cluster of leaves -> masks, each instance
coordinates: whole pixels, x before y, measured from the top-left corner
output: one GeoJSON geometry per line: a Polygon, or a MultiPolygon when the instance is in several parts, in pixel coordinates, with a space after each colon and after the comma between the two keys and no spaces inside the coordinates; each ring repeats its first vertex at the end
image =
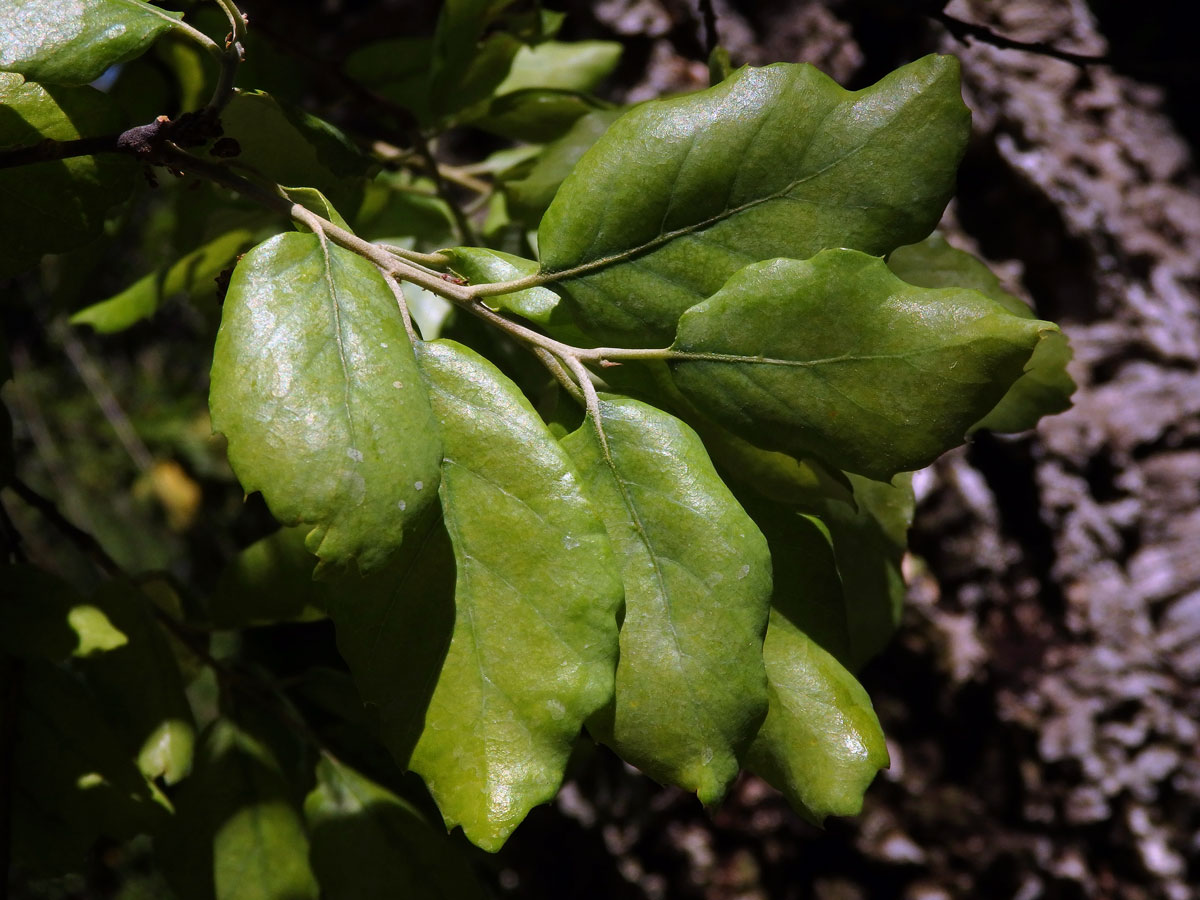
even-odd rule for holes
{"type": "MultiPolygon", "coordinates": [[[[197,192],[164,187],[152,202],[181,222],[165,263],[70,318],[103,334],[127,330],[182,293],[215,328],[212,279],[232,267],[212,354],[210,416],[244,492],[259,492],[282,528],[240,552],[205,598],[181,597],[167,578],[126,572],[93,547],[112,577],[87,594],[19,560],[6,569],[0,645],[20,687],[13,779],[15,859],[31,873],[72,870],[99,835],[119,842],[150,834],[163,873],[179,896],[470,896],[478,892],[452,841],[428,826],[399,770],[417,772],[446,824],[496,852],[533,807],[554,798],[583,732],[653,778],[717,804],[742,768],[762,776],[809,819],[852,813],[888,753],[869,699],[853,673],[889,640],[904,596],[900,565],[913,504],[909,475],[980,428],[1017,432],[1068,405],[1067,343],[976,260],[932,233],[949,198],[970,127],[952,57],[925,57],[854,93],[804,64],[737,69],[706,90],[621,110],[590,93],[618,62],[618,44],[555,41],[561,16],[507,0],[445,0],[433,36],[372,42],[350,55],[335,75],[375,116],[344,130],[295,106],[300,65],[254,38],[229,0],[187,18],[135,0],[14,0],[0,12],[0,152],[29,164],[1,169],[0,276],[28,269],[48,254],[110,245],[149,190],[137,173],[146,160],[205,183],[197,192]],[[341,662],[311,661],[288,689],[238,651],[256,626],[332,620],[341,662]],[[195,153],[166,138],[138,156],[116,135],[162,111],[164,71],[183,105],[218,123],[195,153]],[[451,129],[487,132],[505,146],[472,166],[439,166],[429,144],[451,129]],[[121,64],[105,91],[88,84],[121,64]]],[[[6,443],[3,479],[19,483],[6,443]]]]}

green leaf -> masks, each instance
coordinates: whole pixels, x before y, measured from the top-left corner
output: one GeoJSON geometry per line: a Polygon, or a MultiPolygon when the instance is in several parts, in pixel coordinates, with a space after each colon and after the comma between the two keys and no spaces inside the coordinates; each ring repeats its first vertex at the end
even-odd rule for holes
{"type": "Polygon", "coordinates": [[[155,620],[152,604],[134,585],[115,580],[101,587],[91,598],[92,603],[110,619],[128,639],[111,651],[82,661],[79,665],[96,695],[98,707],[108,721],[116,728],[129,755],[136,760],[139,769],[149,779],[162,778],[166,784],[175,784],[187,775],[191,768],[195,731],[178,664],[164,632],[155,620]]]}
{"type": "Polygon", "coordinates": [[[417,810],[394,794],[349,767],[324,756],[316,767],[317,784],[305,800],[304,809],[312,840],[311,859],[324,899],[339,900],[402,897],[406,900],[465,900],[487,896],[471,873],[470,864],[442,834],[434,830],[417,810]]]}
{"type": "MultiPolygon", "coordinates": [[[[772,610],[763,650],[769,685],[770,702],[767,716],[748,753],[748,768],[781,791],[797,811],[819,824],[829,815],[855,815],[861,810],[863,794],[878,770],[889,764],[884,736],[867,694],[857,680],[789,618],[788,607],[777,602],[772,610]]],[[[808,598],[801,593],[790,596],[792,606],[802,605],[808,598]]]]}
{"type": "Polygon", "coordinates": [[[118,332],[152,316],[165,300],[177,294],[205,290],[211,287],[216,276],[232,262],[237,255],[253,244],[254,232],[250,229],[238,227],[186,254],[173,264],[146,275],[116,295],[80,310],[71,316],[70,324],[87,324],[100,333],[118,332]]]}
{"type": "Polygon", "coordinates": [[[292,791],[271,749],[262,740],[225,717],[219,719],[205,732],[197,758],[196,772],[182,784],[177,800],[178,813],[158,849],[164,871],[181,900],[261,900],[268,897],[283,900],[316,900],[319,890],[308,862],[308,842],[301,816],[291,800],[292,791]]]}
{"type": "Polygon", "coordinates": [[[363,205],[355,221],[355,231],[359,236],[371,241],[402,244],[410,248],[415,242],[410,239],[419,237],[423,247],[434,248],[444,246],[455,238],[453,217],[445,203],[440,198],[419,193],[414,190],[432,190],[432,183],[424,179],[414,179],[406,174],[382,172],[368,186],[363,205]]]}
{"type": "Polygon", "coordinates": [[[375,266],[347,250],[323,243],[318,235],[291,233],[276,236],[248,253],[233,273],[214,353],[210,402],[214,429],[227,435],[229,460],[247,492],[261,490],[274,515],[285,524],[314,523],[307,545],[321,560],[320,568],[356,562],[365,571],[379,567],[401,542],[406,524],[435,499],[441,456],[436,424],[392,293],[375,266]]]}
{"type": "Polygon", "coordinates": [[[221,114],[225,135],[236,140],[240,148],[238,162],[251,167],[277,184],[317,189],[339,210],[357,210],[362,201],[368,162],[351,140],[331,124],[258,91],[242,91],[235,94],[221,114]]]}
{"type": "MultiPolygon", "coordinates": [[[[823,645],[851,671],[857,671],[888,644],[900,622],[906,591],[901,565],[907,546],[907,533],[912,521],[915,502],[910,475],[902,474],[890,484],[851,475],[855,502],[853,506],[838,502],[827,502],[818,513],[830,536],[846,605],[845,617],[848,645],[844,654],[831,645],[823,645]]],[[[810,634],[820,639],[820,633],[809,622],[810,634]]]]}
{"type": "Polygon", "coordinates": [[[570,749],[586,718],[611,699],[617,651],[617,613],[623,593],[604,527],[582,492],[573,464],[518,389],[491,364],[459,344],[438,342],[420,345],[419,359],[443,433],[445,460],[440,490],[445,524],[457,561],[454,632],[408,765],[424,778],[449,827],[460,823],[467,837],[484,849],[496,851],[533,806],[551,800],[560,786],[570,749]]]}
{"type": "Polygon", "coordinates": [[[617,66],[622,48],[616,41],[543,41],[535,47],[522,47],[514,58],[508,75],[496,90],[497,97],[528,89],[547,89],[565,91],[593,91],[617,66]]]}
{"type": "Polygon", "coordinates": [[[700,434],[713,461],[734,480],[749,488],[762,497],[814,511],[831,498],[853,505],[853,491],[847,476],[839,470],[830,468],[813,459],[798,459],[786,454],[759,448],[717,424],[702,414],[676,387],[664,362],[654,362],[653,367],[654,387],[664,395],[673,410],[700,434]]]}
{"type": "Polygon", "coordinates": [[[547,146],[538,158],[520,178],[506,178],[502,185],[511,214],[533,225],[537,223],[548,208],[560,186],[586,152],[622,114],[623,110],[616,109],[592,112],[579,118],[563,136],[547,146]]]}
{"type": "MultiPolygon", "coordinates": [[[[1052,331],[1044,333],[1023,373],[993,410],[973,426],[972,431],[984,428],[1000,432],[1018,432],[1034,427],[1042,416],[1061,412],[1071,407],[1070,398],[1077,386],[1065,368],[1073,356],[1066,335],[1052,331]]],[[[974,288],[1004,306],[1015,315],[1033,319],[1034,314],[1023,301],[1004,290],[999,280],[985,264],[971,255],[948,244],[940,234],[935,233],[921,243],[898,248],[888,259],[888,266],[903,280],[916,286],[974,288]]]]}
{"type": "MultiPolygon", "coordinates": [[[[14,842],[17,857],[48,858],[61,865],[71,861],[62,857],[81,852],[99,835],[122,841],[139,833],[155,831],[162,823],[167,804],[135,766],[89,692],[76,678],[48,663],[32,660],[22,667],[16,713],[16,735],[12,765],[14,842]],[[50,820],[62,823],[56,840],[66,840],[67,848],[45,847],[46,828],[37,825],[50,820]],[[26,824],[34,826],[26,834],[26,824]]],[[[74,864],[83,865],[82,854],[74,864]]]]}
{"type": "Polygon", "coordinates": [[[209,604],[210,619],[216,628],[236,628],[292,621],[310,621],[324,617],[328,589],[325,583],[312,580],[317,559],[305,548],[305,527],[281,529],[249,546],[234,559],[222,574],[209,604]]]}
{"type": "MultiPolygon", "coordinates": [[[[890,598],[858,594],[865,582],[838,569],[839,557],[857,569],[871,569],[883,562],[881,549],[860,542],[838,555],[832,532],[821,519],[755,498],[745,506],[767,537],[773,564],[772,610],[763,652],[769,687],[768,715],[749,752],[747,766],[782,792],[797,811],[819,824],[827,815],[847,815],[859,812],[863,792],[888,757],[882,733],[865,691],[839,661],[863,659],[873,651],[878,600],[884,600],[887,626],[892,625],[890,598]]],[[[826,501],[839,517],[838,536],[844,539],[846,522],[867,522],[875,496],[864,486],[860,512],[842,502],[826,501]]]]}
{"type": "MultiPolygon", "coordinates": [[[[315,188],[299,187],[282,187],[289,199],[353,234],[353,230],[339,212],[321,192],[315,188]]],[[[296,223],[297,230],[304,231],[312,230],[301,223],[296,223]]]]}
{"type": "Polygon", "coordinates": [[[523,46],[517,51],[507,78],[496,88],[496,95],[501,96],[528,89],[552,89],[566,91],[588,92],[593,90],[615,69],[622,52],[622,44],[610,41],[585,41],[569,42],[545,41],[534,46],[523,46]]]}
{"type": "Polygon", "coordinates": [[[492,94],[507,75],[521,43],[509,34],[500,32],[483,39],[484,31],[495,17],[512,0],[444,0],[433,38],[428,80],[428,103],[432,118],[436,119],[470,106],[492,94]]]}
{"type": "Polygon", "coordinates": [[[558,283],[586,331],[599,341],[622,346],[651,347],[670,343],[679,314],[717,291],[728,278],[749,263],[777,257],[807,258],[828,247],[847,247],[878,255],[924,237],[936,224],[954,188],[954,176],[969,132],[969,115],[960,98],[957,60],[931,55],[899,69],[869,88],[848,93],[811,66],[783,64],[738,70],[728,81],[693,95],[641,104],[617,121],[574,168],[545,215],[538,233],[543,272],[558,283]]]}
{"type": "Polygon", "coordinates": [[[6,0],[0,8],[0,33],[5,36],[0,46],[0,70],[18,72],[30,80],[54,84],[81,85],[93,82],[111,66],[132,59],[145,51],[160,33],[173,27],[184,13],[165,10],[137,0],[6,0]]]}
{"type": "MultiPolygon", "coordinates": [[[[490,249],[471,247],[459,247],[441,251],[450,258],[449,268],[473,284],[503,282],[534,275],[537,270],[537,262],[490,249]]],[[[491,309],[515,314],[542,325],[549,324],[560,301],[557,294],[546,288],[535,287],[506,294],[483,298],[483,302],[491,309]]]]}
{"type": "Polygon", "coordinates": [[[844,661],[850,657],[856,625],[852,618],[861,610],[852,607],[844,591],[831,533],[822,519],[798,512],[794,508],[753,498],[741,498],[745,508],[762,530],[770,549],[773,567],[773,607],[784,612],[792,625],[836,658],[844,661]]]}
{"type": "MultiPolygon", "coordinates": [[[[0,280],[37,263],[43,254],[62,252],[84,243],[100,233],[107,210],[130,195],[138,168],[131,158],[112,154],[51,161],[0,170],[0,197],[7,212],[0,227],[0,280]]],[[[108,97],[89,87],[51,87],[24,82],[19,75],[0,74],[0,150],[34,145],[45,139],[64,141],[119,133],[125,126],[120,113],[108,97]]]]}
{"type": "Polygon", "coordinates": [[[531,88],[497,97],[478,111],[462,117],[473,126],[511,140],[541,143],[549,142],[561,137],[582,117],[595,111],[607,109],[606,105],[587,95],[572,91],[537,89],[531,88]]]}
{"type": "Polygon", "coordinates": [[[715,473],[698,436],[678,419],[632,399],[601,398],[599,426],[590,418],[563,442],[582,470],[586,486],[606,525],[622,567],[626,599],[614,704],[588,723],[591,733],[656,780],[696,792],[705,804],[718,802],[739,770],[739,762],[766,709],[766,688],[761,649],[771,589],[770,558],[764,538],[715,473]]]}
{"type": "Polygon", "coordinates": [[[421,123],[429,123],[432,117],[429,108],[428,83],[433,51],[432,41],[427,37],[407,37],[368,43],[349,54],[345,62],[345,71],[349,77],[374,90],[387,99],[409,110],[421,123]]]}
{"type": "Polygon", "coordinates": [[[946,450],[961,443],[969,427],[994,406],[1018,376],[1043,334],[1058,331],[1053,324],[1015,316],[978,292],[962,289],[921,289],[901,282],[880,259],[855,251],[831,249],[807,261],[781,259],[747,266],[708,300],[687,311],[680,321],[674,351],[695,356],[672,364],[675,383],[707,416],[761,447],[803,456],[814,456],[878,480],[927,465],[946,450]]]}
{"type": "Polygon", "coordinates": [[[383,569],[363,579],[349,573],[333,582],[328,598],[329,615],[335,624],[338,649],[352,674],[369,718],[377,723],[379,734],[398,763],[408,768],[414,747],[424,730],[427,710],[455,628],[455,558],[438,509],[426,510],[398,552],[383,569]]]}
{"type": "Polygon", "coordinates": [[[5,590],[0,605],[0,650],[19,659],[41,659],[58,662],[71,656],[84,657],[113,650],[127,643],[127,635],[112,623],[102,610],[84,600],[70,585],[54,576],[28,565],[12,565],[1,569],[5,590]]]}

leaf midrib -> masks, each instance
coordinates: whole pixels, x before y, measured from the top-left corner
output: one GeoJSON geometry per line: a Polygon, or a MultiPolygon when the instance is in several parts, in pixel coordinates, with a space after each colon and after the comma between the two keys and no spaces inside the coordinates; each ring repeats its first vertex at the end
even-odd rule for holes
{"type": "Polygon", "coordinates": [[[825,174],[865,148],[876,135],[873,131],[868,139],[857,145],[818,170],[796,179],[777,191],[760,198],[756,198],[732,209],[727,209],[700,222],[663,233],[640,245],[603,257],[564,269],[552,270],[542,270],[539,274],[543,284],[576,278],[653,251],[679,238],[702,232],[717,224],[763,204],[782,199],[790,199],[800,202],[815,202],[796,197],[789,197],[790,192],[801,185],[825,174]]]}

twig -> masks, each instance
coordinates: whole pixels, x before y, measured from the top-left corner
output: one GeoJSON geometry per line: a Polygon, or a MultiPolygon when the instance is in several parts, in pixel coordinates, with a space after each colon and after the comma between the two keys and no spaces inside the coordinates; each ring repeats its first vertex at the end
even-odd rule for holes
{"type": "Polygon", "coordinates": [[[120,135],[115,134],[103,136],[63,141],[48,139],[29,146],[0,150],[0,169],[97,154],[118,152],[118,140],[120,135]]]}
{"type": "Polygon", "coordinates": [[[999,48],[1033,53],[1057,59],[1080,66],[1111,63],[1110,57],[1080,54],[1062,50],[1044,42],[1024,42],[1003,36],[980,24],[965,22],[942,11],[927,13],[933,19],[943,25],[955,39],[966,45],[968,37],[999,48]]]}
{"type": "MultiPolygon", "coordinates": [[[[400,166],[418,165],[423,171],[427,170],[428,164],[426,159],[382,140],[372,142],[371,150],[387,162],[400,166]]],[[[492,191],[492,184],[476,177],[468,168],[439,164],[437,168],[440,175],[447,180],[477,193],[488,193],[492,191]]]]}

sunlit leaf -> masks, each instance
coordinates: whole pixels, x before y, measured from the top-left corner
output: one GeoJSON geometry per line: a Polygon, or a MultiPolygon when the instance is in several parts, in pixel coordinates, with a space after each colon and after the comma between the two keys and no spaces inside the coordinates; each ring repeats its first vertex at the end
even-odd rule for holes
{"type": "Polygon", "coordinates": [[[373,264],[312,234],[290,233],[276,236],[248,253],[235,270],[226,299],[214,355],[210,401],[214,429],[227,435],[230,461],[247,491],[261,490],[276,517],[285,524],[313,523],[307,544],[325,565],[342,566],[355,559],[364,571],[380,566],[402,541],[405,524],[435,500],[441,454],[437,428],[393,294],[373,264]]]}
{"type": "MultiPolygon", "coordinates": [[[[855,815],[861,810],[863,794],[879,769],[887,766],[889,759],[884,737],[866,691],[849,672],[789,619],[787,608],[778,603],[773,607],[763,650],[771,697],[767,717],[749,750],[747,767],[781,791],[797,811],[819,824],[828,815],[855,815]]],[[[793,605],[801,605],[809,599],[801,594],[792,596],[793,605]]]]}
{"type": "MultiPolygon", "coordinates": [[[[459,247],[443,251],[450,259],[449,268],[472,283],[490,283],[508,281],[532,275],[538,270],[536,262],[493,250],[471,247],[459,247]]],[[[512,313],[540,324],[547,324],[560,301],[559,296],[547,288],[535,287],[516,292],[484,298],[483,302],[493,309],[512,313]]]]}
{"type": "Polygon", "coordinates": [[[571,42],[545,41],[533,46],[523,46],[517,51],[508,75],[496,90],[497,97],[526,89],[550,89],[585,92],[594,90],[604,78],[617,66],[623,47],[618,42],[589,40],[571,42]]]}
{"type": "Polygon", "coordinates": [[[490,364],[458,344],[441,342],[420,345],[419,360],[443,434],[445,459],[440,491],[445,522],[457,563],[454,632],[408,765],[423,776],[449,825],[461,824],[468,838],[485,849],[497,850],[532,806],[550,800],[558,790],[571,746],[586,718],[611,699],[617,648],[617,611],[623,594],[605,529],[583,493],[572,462],[516,387],[490,364]]]}
{"type": "Polygon", "coordinates": [[[760,723],[767,703],[761,650],[771,588],[770,557],[762,535],[717,476],[698,436],[676,418],[633,399],[603,398],[599,403],[600,428],[590,419],[563,442],[582,470],[588,491],[605,522],[622,567],[626,600],[614,703],[588,724],[591,733],[653,778],[696,792],[704,803],[717,803],[738,771],[741,756],[760,723]]]}
{"type": "Polygon", "coordinates": [[[103,610],[88,602],[69,585],[52,575],[28,565],[13,565],[0,568],[0,577],[5,587],[0,603],[0,650],[17,658],[62,661],[71,656],[84,657],[113,650],[126,644],[129,637],[113,624],[103,610]]]}
{"type": "Polygon", "coordinates": [[[848,93],[811,66],[782,64],[738,70],[728,81],[696,94],[641,104],[614,123],[571,172],[540,224],[539,243],[543,272],[554,277],[587,332],[605,344],[646,347],[670,343],[680,314],[717,291],[730,276],[750,263],[777,257],[807,258],[828,247],[847,247],[877,255],[922,238],[933,228],[954,188],[954,174],[968,137],[969,116],[959,94],[958,62],[951,57],[928,56],[899,69],[867,89],[848,93]]]}
{"type": "Polygon", "coordinates": [[[673,349],[694,357],[673,363],[673,376],[681,391],[716,421],[761,447],[817,457],[847,470],[885,481],[898,472],[920,468],[962,441],[969,427],[992,408],[1019,375],[1043,334],[1058,330],[1050,323],[1019,317],[974,290],[916,288],[896,278],[881,260],[853,250],[830,250],[806,261],[782,259],[746,266],[714,296],[683,314],[673,349]]]}
{"type": "Polygon", "coordinates": [[[142,54],[160,33],[173,27],[184,13],[169,11],[139,0],[6,0],[0,7],[0,70],[21,73],[30,80],[52,84],[81,85],[93,82],[111,66],[142,54]]]}
{"type": "MultiPolygon", "coordinates": [[[[1076,387],[1066,368],[1072,357],[1072,351],[1065,335],[1056,331],[1044,333],[1022,374],[993,410],[973,426],[973,430],[984,428],[1000,432],[1015,432],[1033,428],[1041,417],[1064,411],[1070,407],[1070,398],[1076,387]]],[[[971,255],[948,244],[942,236],[936,233],[920,243],[899,248],[890,255],[887,265],[905,282],[924,287],[958,287],[978,290],[1019,316],[1033,319],[1033,313],[1025,303],[1005,290],[998,279],[985,264],[971,255]]]]}

